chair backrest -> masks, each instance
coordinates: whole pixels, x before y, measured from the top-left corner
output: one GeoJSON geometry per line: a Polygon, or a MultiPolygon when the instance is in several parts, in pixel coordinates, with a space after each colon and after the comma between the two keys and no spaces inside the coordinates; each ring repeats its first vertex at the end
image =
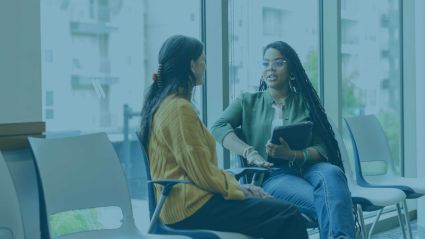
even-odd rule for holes
{"type": "MultiPolygon", "coordinates": [[[[153,215],[156,207],[157,206],[155,193],[154,190],[154,185],[150,183],[149,182],[147,187],[148,195],[149,215],[149,216],[151,219],[153,215]]],[[[147,176],[147,181],[152,180],[150,169],[150,166],[147,152],[143,145],[141,143],[138,145],[140,145],[142,153],[142,156],[145,168],[146,178],[147,176]]],[[[137,135],[139,139],[139,143],[140,141],[141,142],[139,137],[141,136],[137,135]]]]}
{"type": "Polygon", "coordinates": [[[16,239],[25,238],[21,212],[16,192],[13,181],[3,156],[0,151],[0,239],[16,239]]]}
{"type": "Polygon", "coordinates": [[[364,115],[345,119],[345,121],[349,131],[353,146],[356,167],[356,172],[362,173],[361,162],[368,163],[381,163],[384,167],[381,174],[389,174],[394,175],[395,173],[393,162],[391,156],[391,152],[384,130],[375,115],[364,115]]]}
{"type": "Polygon", "coordinates": [[[57,213],[71,210],[113,206],[119,207],[122,211],[123,217],[123,224],[134,221],[126,179],[113,146],[105,133],[93,134],[63,138],[43,139],[30,137],[29,141],[34,154],[41,181],[46,206],[47,216],[57,213]]]}

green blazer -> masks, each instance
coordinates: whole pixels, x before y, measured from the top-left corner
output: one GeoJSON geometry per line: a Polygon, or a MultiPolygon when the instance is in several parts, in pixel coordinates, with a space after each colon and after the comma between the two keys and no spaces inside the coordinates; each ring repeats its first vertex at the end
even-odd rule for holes
{"type": "MultiPolygon", "coordinates": [[[[231,104],[227,108],[210,129],[215,139],[221,144],[228,133],[233,132],[237,129],[241,130],[242,136],[238,131],[237,133],[246,143],[252,146],[267,160],[267,155],[265,151],[265,146],[267,142],[271,137],[271,127],[275,111],[273,107],[273,100],[268,91],[252,93],[244,93],[231,104]]],[[[291,94],[286,98],[285,105],[283,112],[283,116],[282,125],[287,125],[298,122],[307,121],[312,121],[310,117],[310,112],[305,101],[298,94],[291,94]]],[[[317,150],[325,160],[328,160],[328,155],[326,147],[321,137],[314,126],[312,139],[309,145],[317,150]]]]}

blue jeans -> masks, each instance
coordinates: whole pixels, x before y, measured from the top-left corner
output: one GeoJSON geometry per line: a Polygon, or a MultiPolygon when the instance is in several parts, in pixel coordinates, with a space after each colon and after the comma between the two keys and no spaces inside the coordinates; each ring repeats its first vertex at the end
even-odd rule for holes
{"type": "Polygon", "coordinates": [[[318,221],[321,239],[336,238],[355,238],[355,233],[351,194],[348,188],[346,178],[344,173],[340,168],[329,163],[320,162],[309,167],[302,172],[297,167],[291,168],[285,167],[274,170],[263,184],[264,190],[278,199],[284,200],[294,204],[298,207],[301,212],[318,221]]]}

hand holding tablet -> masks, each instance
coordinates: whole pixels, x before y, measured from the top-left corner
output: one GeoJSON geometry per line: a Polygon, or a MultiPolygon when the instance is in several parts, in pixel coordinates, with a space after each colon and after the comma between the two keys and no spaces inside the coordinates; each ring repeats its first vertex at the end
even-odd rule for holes
{"type": "Polygon", "coordinates": [[[287,142],[289,146],[292,150],[302,150],[308,146],[312,138],[312,134],[313,124],[311,121],[304,121],[306,122],[301,122],[289,125],[283,126],[275,127],[272,134],[271,143],[276,144],[280,144],[279,138],[283,138],[287,142]]]}

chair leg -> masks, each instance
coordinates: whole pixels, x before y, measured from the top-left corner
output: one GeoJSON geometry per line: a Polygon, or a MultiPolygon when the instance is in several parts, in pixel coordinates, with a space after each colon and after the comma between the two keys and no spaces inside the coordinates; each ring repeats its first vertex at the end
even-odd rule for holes
{"type": "Polygon", "coordinates": [[[408,233],[410,239],[413,239],[413,236],[410,223],[410,219],[409,217],[407,203],[406,198],[403,202],[404,213],[405,219],[406,224],[408,233]]]}
{"type": "Polygon", "coordinates": [[[400,205],[398,202],[396,205],[397,208],[398,218],[401,230],[402,230],[403,238],[406,239],[407,239],[404,225],[402,218],[401,212],[400,205]]]}
{"type": "Polygon", "coordinates": [[[366,239],[367,238],[366,235],[366,229],[363,215],[363,211],[361,205],[359,204],[357,204],[357,210],[360,222],[361,228],[360,227],[362,239],[366,239]]]}
{"type": "Polygon", "coordinates": [[[155,210],[151,219],[150,225],[147,232],[150,234],[155,232],[154,231],[154,230],[157,224],[159,219],[159,215],[162,208],[164,204],[167,197],[168,196],[161,195],[160,199],[155,210]]]}
{"type": "Polygon", "coordinates": [[[383,210],[383,208],[379,210],[371,227],[369,231],[368,238],[369,239],[371,238],[372,234],[377,222],[378,222],[383,210]]]}
{"type": "Polygon", "coordinates": [[[251,185],[255,185],[257,180],[258,180],[259,175],[257,174],[259,173],[254,173],[252,177],[251,184],[251,185]]]}

